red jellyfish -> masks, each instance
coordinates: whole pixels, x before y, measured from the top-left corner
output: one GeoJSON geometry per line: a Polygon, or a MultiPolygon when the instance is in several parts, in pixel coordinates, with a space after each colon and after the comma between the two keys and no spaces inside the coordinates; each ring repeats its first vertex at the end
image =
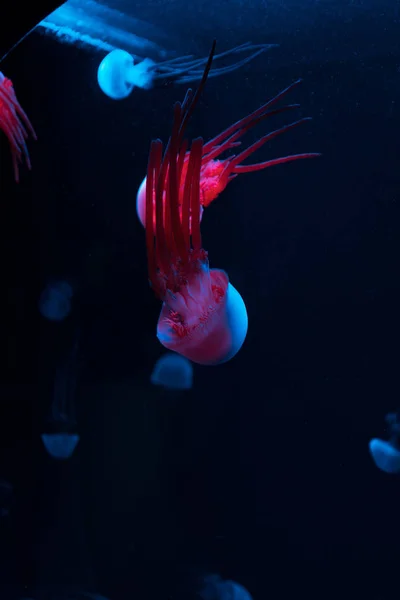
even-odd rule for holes
{"type": "MultiPolygon", "coordinates": [[[[200,174],[200,220],[202,216],[203,207],[207,207],[226,187],[238,174],[252,172],[265,169],[269,167],[301,159],[317,157],[320,153],[304,153],[285,156],[254,164],[246,165],[242,164],[248,157],[265,144],[279,135],[292,129],[311,119],[306,117],[291,123],[265,135],[246,149],[236,155],[234,154],[225,159],[218,159],[223,153],[241,145],[240,138],[248,131],[263,120],[278,114],[298,108],[299,104],[293,104],[271,109],[275,105],[295,87],[301,83],[300,78],[255,111],[232,125],[213,139],[203,145],[202,152],[200,174]]],[[[146,205],[146,177],[138,190],[137,199],[137,211],[140,221],[144,226],[146,205]]],[[[187,152],[181,160],[183,160],[181,184],[179,189],[180,205],[182,204],[184,189],[183,184],[185,175],[189,162],[189,153],[187,152]]]]}
{"type": "Polygon", "coordinates": [[[0,129],[3,130],[8,139],[11,149],[15,181],[19,183],[19,164],[21,164],[24,158],[28,168],[31,169],[30,157],[26,143],[29,133],[36,140],[36,134],[26,114],[18,102],[11,80],[7,78],[0,71],[0,129]]]}
{"type": "Polygon", "coordinates": [[[146,200],[146,238],[149,279],[153,290],[163,303],[157,327],[157,337],[167,349],[174,351],[196,363],[207,365],[219,364],[230,360],[240,349],[246,336],[248,323],[246,307],[239,293],[230,283],[227,275],[223,270],[209,268],[208,255],[202,246],[200,226],[200,177],[203,149],[203,138],[194,139],[189,150],[188,143],[183,141],[185,128],[207,78],[215,48],[215,42],[198,90],[193,97],[191,89],[187,92],[184,102],[175,104],[171,137],[164,151],[161,139],[151,142],[147,173],[146,200]],[[187,167],[183,165],[188,151],[187,167]],[[181,207],[179,192],[183,190],[181,207]]]}

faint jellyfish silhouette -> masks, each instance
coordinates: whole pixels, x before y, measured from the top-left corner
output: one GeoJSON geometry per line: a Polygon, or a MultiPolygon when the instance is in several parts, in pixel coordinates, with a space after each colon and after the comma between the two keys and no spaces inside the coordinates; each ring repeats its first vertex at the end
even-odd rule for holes
{"type": "Polygon", "coordinates": [[[156,362],[151,375],[151,383],[172,390],[187,390],[192,388],[193,384],[193,368],[191,362],[184,357],[175,353],[170,352],[165,354],[156,362]]]}
{"type": "Polygon", "coordinates": [[[42,292],[39,299],[39,310],[42,316],[51,321],[62,321],[68,316],[71,310],[71,301],[73,294],[73,287],[66,281],[59,280],[48,283],[44,290],[42,292]]]}
{"type": "Polygon", "coordinates": [[[211,574],[204,577],[202,585],[198,593],[200,600],[252,600],[252,596],[250,594],[243,586],[236,582],[231,580],[223,580],[219,575],[211,574]]]}
{"type": "Polygon", "coordinates": [[[385,418],[389,431],[389,439],[387,440],[376,438],[371,439],[369,443],[369,450],[376,466],[382,471],[389,474],[395,474],[400,473],[400,415],[397,413],[389,413],[385,418]]]}
{"type": "Polygon", "coordinates": [[[65,460],[71,457],[80,439],[77,430],[75,407],[75,395],[77,382],[78,368],[78,338],[76,338],[72,349],[66,360],[57,368],[55,377],[54,388],[54,395],[47,430],[40,436],[49,455],[58,460],[65,460]]]}
{"type": "Polygon", "coordinates": [[[3,479],[0,479],[0,519],[4,518],[9,516],[10,508],[12,497],[13,491],[13,487],[11,483],[3,479]]]}

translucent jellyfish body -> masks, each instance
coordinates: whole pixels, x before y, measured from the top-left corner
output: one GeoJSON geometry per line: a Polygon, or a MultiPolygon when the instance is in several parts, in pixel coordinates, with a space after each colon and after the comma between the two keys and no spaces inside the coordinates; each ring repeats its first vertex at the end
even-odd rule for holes
{"type": "Polygon", "coordinates": [[[174,353],[167,353],[156,362],[151,375],[151,383],[172,390],[187,390],[192,388],[193,382],[193,368],[191,362],[184,357],[174,353]]]}
{"type": "Polygon", "coordinates": [[[76,341],[70,353],[65,361],[57,368],[55,377],[53,399],[51,407],[51,411],[46,430],[41,436],[45,448],[49,455],[58,460],[65,460],[71,457],[80,439],[77,431],[75,403],[75,396],[77,380],[78,366],[78,342],[76,341]]]}
{"type": "Polygon", "coordinates": [[[389,440],[384,440],[377,438],[371,439],[369,443],[369,451],[376,466],[382,471],[389,474],[395,474],[400,473],[400,421],[398,413],[390,413],[384,418],[388,426],[390,435],[389,440]]]}
{"type": "Polygon", "coordinates": [[[62,321],[68,316],[71,310],[71,302],[73,294],[72,286],[66,281],[55,281],[48,284],[42,292],[39,299],[39,310],[41,315],[47,319],[53,321],[62,321]]]}
{"type": "Polygon", "coordinates": [[[102,61],[98,69],[98,82],[101,89],[106,95],[113,99],[122,99],[127,97],[132,91],[135,86],[144,89],[149,89],[152,85],[153,81],[152,68],[155,63],[151,60],[147,58],[140,62],[135,64],[132,56],[127,52],[117,48],[107,55],[102,61]]]}

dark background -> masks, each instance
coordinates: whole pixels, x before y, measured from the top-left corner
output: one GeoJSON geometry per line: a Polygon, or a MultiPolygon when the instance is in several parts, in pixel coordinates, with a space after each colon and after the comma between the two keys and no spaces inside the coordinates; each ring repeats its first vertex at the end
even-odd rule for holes
{"type": "MultiPolygon", "coordinates": [[[[144,233],[136,215],[136,191],[145,173],[150,139],[168,137],[174,101],[184,96],[182,85],[134,93],[122,103],[105,98],[96,84],[96,69],[103,55],[60,44],[34,32],[1,64],[38,133],[38,142],[30,142],[33,172],[23,170],[19,186],[13,182],[9,150],[3,134],[0,139],[1,165],[1,354],[0,475],[15,485],[11,517],[0,524],[4,599],[25,596],[54,599],[73,587],[96,590],[113,599],[179,597],[179,585],[195,566],[241,581],[256,599],[290,597],[295,593],[322,592],[314,570],[329,572],[327,596],[350,569],[369,573],[383,565],[398,568],[400,479],[382,474],[374,466],[367,450],[370,437],[384,436],[384,414],[398,407],[398,380],[400,220],[400,64],[399,9],[395,2],[210,3],[144,2],[118,4],[120,8],[167,31],[177,52],[207,55],[214,35],[220,51],[248,40],[282,44],[243,69],[222,79],[210,80],[190,125],[190,136],[208,139],[301,76],[305,81],[288,99],[303,106],[297,113],[314,119],[257,154],[261,160],[289,153],[320,151],[324,157],[238,177],[206,212],[201,229],[212,267],[224,268],[246,301],[250,328],[244,347],[230,363],[215,368],[195,367],[195,389],[177,398],[151,387],[149,377],[154,363],[163,351],[154,334],[160,306],[147,285],[144,233]],[[55,370],[79,329],[82,366],[76,399],[81,440],[73,458],[64,464],[52,462],[39,441],[51,402],[55,370]],[[52,277],[72,280],[75,292],[72,314],[63,324],[46,323],[37,310],[38,295],[52,277]]],[[[248,143],[281,123],[278,118],[248,135],[248,143]]],[[[365,587],[363,597],[384,598],[385,594],[365,587]]],[[[342,597],[354,597],[348,585],[339,583],[342,597]]]]}

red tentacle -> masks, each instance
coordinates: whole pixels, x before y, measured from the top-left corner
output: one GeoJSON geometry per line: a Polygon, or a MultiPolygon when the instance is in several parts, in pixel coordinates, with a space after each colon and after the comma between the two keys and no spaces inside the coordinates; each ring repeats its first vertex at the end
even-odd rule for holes
{"type": "MultiPolygon", "coordinates": [[[[259,122],[255,121],[267,112],[269,108],[285,96],[294,88],[302,82],[301,78],[283,90],[273,98],[249,115],[238,121],[229,127],[224,131],[208,142],[203,147],[203,154],[207,154],[212,150],[221,142],[225,140],[238,130],[243,128],[254,121],[259,122]]],[[[264,115],[266,117],[271,115],[264,115]]]]}
{"type": "Polygon", "coordinates": [[[191,156],[193,160],[193,170],[191,186],[191,214],[192,218],[191,225],[192,241],[193,251],[199,251],[202,247],[202,243],[200,225],[200,177],[202,160],[203,144],[203,138],[198,138],[193,141],[191,151],[191,156]]]}
{"type": "MultiPolygon", "coordinates": [[[[274,131],[269,133],[253,144],[237,156],[231,158],[226,168],[230,174],[242,172],[240,173],[255,171],[255,170],[261,170],[267,166],[272,166],[265,163],[259,163],[257,169],[257,165],[251,165],[251,169],[246,171],[247,164],[243,166],[239,164],[246,159],[265,144],[281,134],[293,129],[305,122],[311,120],[308,116],[297,121],[282,127],[274,131]]],[[[320,154],[312,153],[310,157],[319,156],[320,154]]],[[[283,163],[285,158],[288,157],[283,157],[283,163]]]]}

